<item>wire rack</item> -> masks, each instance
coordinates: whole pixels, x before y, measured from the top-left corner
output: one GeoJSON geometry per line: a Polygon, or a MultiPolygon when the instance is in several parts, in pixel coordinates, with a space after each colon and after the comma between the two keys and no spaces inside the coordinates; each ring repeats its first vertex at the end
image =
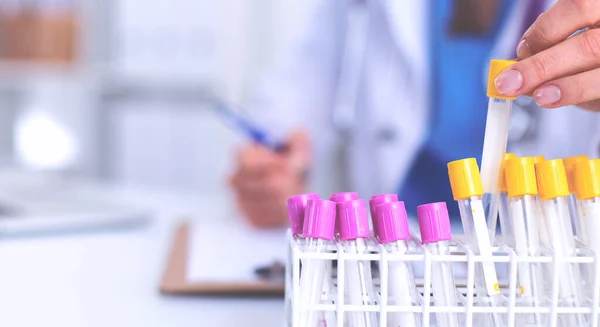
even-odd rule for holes
{"type": "Polygon", "coordinates": [[[340,243],[332,241],[324,254],[303,251],[304,240],[294,237],[288,231],[288,255],[286,265],[285,296],[286,326],[299,327],[300,314],[306,310],[329,311],[335,314],[336,320],[334,325],[338,327],[349,326],[345,314],[351,312],[376,312],[379,326],[388,326],[388,314],[396,312],[413,312],[419,315],[423,326],[435,326],[435,313],[458,313],[462,327],[480,326],[477,322],[478,316],[495,313],[502,315],[506,326],[521,326],[515,321],[518,315],[537,314],[543,317],[543,323],[538,326],[563,326],[560,321],[561,317],[576,314],[584,315],[587,326],[598,326],[600,284],[598,263],[593,252],[583,247],[578,247],[576,255],[571,257],[560,257],[548,249],[542,249],[537,256],[519,256],[509,247],[499,242],[493,249],[493,257],[485,259],[473,252],[464,238],[458,237],[451,244],[451,255],[434,255],[416,240],[410,241],[410,250],[408,254],[391,253],[373,239],[368,240],[368,254],[353,254],[344,252],[340,243]],[[371,305],[348,305],[345,289],[352,286],[345,283],[344,263],[349,260],[370,261],[373,273],[375,300],[371,305]],[[325,260],[332,266],[327,275],[331,277],[332,290],[327,294],[323,294],[320,302],[312,304],[301,303],[300,294],[301,262],[305,260],[325,260]],[[411,306],[398,306],[390,304],[388,288],[389,274],[388,265],[394,262],[410,262],[414,270],[421,270],[422,274],[415,274],[418,298],[417,303],[411,306]],[[457,290],[458,305],[453,307],[439,307],[432,303],[431,276],[432,263],[437,261],[451,263],[454,268],[454,279],[457,290]],[[538,265],[543,273],[544,297],[538,306],[527,306],[520,303],[518,296],[519,287],[517,281],[518,263],[525,262],[538,265]],[[485,260],[493,261],[499,272],[501,302],[493,306],[482,305],[477,300],[477,295],[474,288],[476,264],[485,260]],[[577,307],[561,305],[559,297],[559,270],[565,264],[575,264],[588,274],[582,274],[583,301],[577,307]],[[586,280],[583,275],[594,276],[586,280]]]}

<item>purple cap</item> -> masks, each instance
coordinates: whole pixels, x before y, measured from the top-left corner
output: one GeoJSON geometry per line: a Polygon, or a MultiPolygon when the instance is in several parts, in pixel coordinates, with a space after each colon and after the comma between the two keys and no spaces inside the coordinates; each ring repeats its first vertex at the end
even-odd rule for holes
{"type": "Polygon", "coordinates": [[[293,234],[297,235],[302,233],[305,211],[307,203],[309,199],[319,199],[319,195],[315,193],[309,193],[297,195],[287,198],[287,209],[290,226],[293,234]]]}
{"type": "Polygon", "coordinates": [[[411,238],[409,228],[408,220],[404,202],[398,201],[379,204],[375,210],[376,212],[372,222],[378,221],[377,222],[375,230],[375,235],[381,243],[386,243],[401,240],[407,240],[411,238]]]}
{"type": "Polygon", "coordinates": [[[358,199],[358,193],[356,192],[342,192],[340,193],[336,193],[331,195],[330,200],[331,201],[338,203],[343,202],[350,201],[358,199]]]}
{"type": "Polygon", "coordinates": [[[331,201],[318,199],[309,199],[305,211],[305,215],[303,229],[303,233],[304,237],[324,239],[327,240],[332,240],[334,235],[334,225],[336,213],[336,203],[331,201]]]}
{"type": "Polygon", "coordinates": [[[337,204],[337,213],[340,229],[340,239],[345,240],[361,238],[368,238],[370,234],[368,217],[366,205],[366,201],[361,199],[354,200],[340,203],[337,204]]]}
{"type": "Polygon", "coordinates": [[[451,240],[452,238],[451,227],[446,202],[437,202],[435,203],[431,203],[418,206],[417,209],[418,218],[422,241],[422,243],[428,243],[451,240]]]}
{"type": "MultiPolygon", "coordinates": [[[[335,193],[331,195],[330,200],[336,203],[340,203],[355,200],[359,198],[358,193],[356,192],[342,192],[338,193],[335,193]]],[[[339,233],[339,218],[337,218],[335,222],[335,233],[339,233]]]]}
{"type": "Polygon", "coordinates": [[[394,202],[398,201],[398,195],[396,194],[378,194],[380,195],[376,195],[372,196],[369,202],[371,217],[373,224],[374,230],[378,229],[377,225],[378,221],[375,219],[376,213],[375,208],[381,204],[390,202],[394,202]]]}

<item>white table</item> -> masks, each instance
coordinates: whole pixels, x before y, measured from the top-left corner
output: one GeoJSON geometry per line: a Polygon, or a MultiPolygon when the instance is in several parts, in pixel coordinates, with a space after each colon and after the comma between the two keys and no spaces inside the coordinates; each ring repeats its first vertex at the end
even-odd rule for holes
{"type": "Polygon", "coordinates": [[[59,236],[0,240],[0,326],[57,326],[66,327],[111,326],[223,326],[266,327],[283,325],[283,299],[247,299],[190,297],[186,298],[166,297],[159,294],[158,285],[169,248],[173,229],[177,221],[186,215],[199,219],[234,219],[227,200],[222,197],[201,197],[196,195],[120,187],[112,187],[101,191],[103,196],[114,196],[155,210],[154,219],[149,225],[135,229],[59,236]]]}

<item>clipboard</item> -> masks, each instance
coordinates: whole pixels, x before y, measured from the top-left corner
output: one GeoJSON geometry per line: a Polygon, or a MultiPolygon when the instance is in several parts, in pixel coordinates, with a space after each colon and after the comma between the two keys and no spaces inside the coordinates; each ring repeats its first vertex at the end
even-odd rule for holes
{"type": "Polygon", "coordinates": [[[170,252],[166,261],[166,266],[160,284],[160,291],[163,295],[180,296],[202,295],[219,296],[270,296],[283,297],[284,293],[284,282],[272,282],[258,279],[251,282],[189,282],[187,279],[187,271],[190,235],[190,224],[185,222],[177,227],[172,240],[170,252]]]}

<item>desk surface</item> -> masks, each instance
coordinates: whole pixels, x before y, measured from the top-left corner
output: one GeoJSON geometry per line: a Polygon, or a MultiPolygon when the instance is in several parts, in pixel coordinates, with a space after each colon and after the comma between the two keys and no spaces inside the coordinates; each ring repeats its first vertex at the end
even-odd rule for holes
{"type": "Polygon", "coordinates": [[[111,326],[225,326],[266,327],[283,325],[283,300],[277,299],[177,298],[161,296],[158,292],[158,285],[169,248],[173,229],[179,219],[192,216],[199,220],[234,216],[225,199],[204,197],[197,195],[119,187],[102,188],[102,195],[119,197],[155,211],[153,221],[146,226],[129,230],[17,239],[5,239],[0,241],[0,309],[0,326],[60,326],[64,327],[111,326]]]}

